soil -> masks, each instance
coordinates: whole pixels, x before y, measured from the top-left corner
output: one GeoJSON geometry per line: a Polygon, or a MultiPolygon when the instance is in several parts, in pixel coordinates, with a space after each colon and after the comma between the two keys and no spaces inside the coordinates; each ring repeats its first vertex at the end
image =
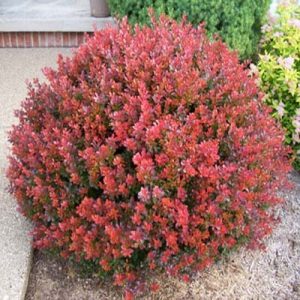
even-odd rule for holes
{"type": "MultiPolygon", "coordinates": [[[[286,200],[285,204],[276,211],[282,222],[274,229],[273,233],[266,241],[266,251],[242,249],[203,272],[197,274],[190,283],[184,283],[176,279],[160,275],[158,279],[162,288],[155,294],[145,296],[141,299],[177,300],[226,299],[300,299],[300,175],[294,172],[290,177],[295,183],[293,189],[282,193],[286,200]]],[[[71,300],[122,299],[121,290],[114,288],[111,281],[101,281],[97,278],[83,278],[75,271],[71,264],[63,260],[35,251],[27,293],[25,300],[71,300]]]]}

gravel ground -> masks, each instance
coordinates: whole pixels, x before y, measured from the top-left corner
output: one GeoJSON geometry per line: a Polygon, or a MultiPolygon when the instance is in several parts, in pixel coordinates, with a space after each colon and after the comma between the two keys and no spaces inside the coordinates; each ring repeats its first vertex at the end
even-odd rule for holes
{"type": "MultiPolygon", "coordinates": [[[[158,279],[163,287],[157,294],[144,297],[143,299],[175,300],[210,299],[277,299],[300,299],[300,174],[292,173],[291,178],[295,183],[295,187],[291,190],[283,193],[286,200],[285,205],[277,211],[282,221],[276,228],[271,236],[266,241],[266,251],[251,251],[243,249],[196,276],[193,281],[187,284],[174,279],[162,277],[158,279]]],[[[95,279],[83,279],[75,272],[71,265],[62,260],[53,258],[36,251],[34,255],[34,259],[27,292],[26,300],[58,300],[121,299],[120,290],[116,290],[109,281],[105,282],[95,279]]]]}

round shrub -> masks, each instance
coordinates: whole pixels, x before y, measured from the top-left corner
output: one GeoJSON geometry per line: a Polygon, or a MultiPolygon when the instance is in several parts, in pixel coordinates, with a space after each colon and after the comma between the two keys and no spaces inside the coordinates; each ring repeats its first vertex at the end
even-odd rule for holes
{"type": "Polygon", "coordinates": [[[211,35],[215,33],[220,34],[229,47],[238,50],[242,59],[255,55],[257,51],[257,47],[260,37],[260,29],[263,23],[264,17],[270,6],[271,0],[228,0],[224,1],[220,0],[150,0],[108,0],[112,13],[117,16],[128,16],[130,23],[137,23],[142,24],[149,23],[150,20],[147,8],[151,7],[159,14],[164,13],[177,20],[181,20],[182,16],[186,15],[189,21],[197,26],[201,22],[205,21],[207,31],[211,35]]]}
{"type": "Polygon", "coordinates": [[[258,65],[260,77],[260,87],[266,94],[265,102],[273,108],[273,116],[280,121],[286,132],[286,143],[292,147],[294,151],[294,167],[300,171],[300,5],[295,4],[295,1],[287,1],[278,7],[278,17],[275,21],[271,19],[263,28],[265,32],[262,43],[262,51],[258,65]]]}
{"type": "Polygon", "coordinates": [[[153,20],[153,26],[133,29],[124,20],[117,29],[99,31],[77,50],[72,58],[58,58],[58,70],[44,69],[49,83],[41,84],[37,81],[30,85],[27,98],[18,112],[19,123],[11,131],[12,154],[8,171],[11,187],[22,211],[34,224],[33,236],[35,247],[60,252],[62,256],[97,266],[100,272],[114,274],[116,285],[135,281],[140,270],[163,270],[174,275],[184,275],[188,270],[205,268],[221,255],[244,244],[259,246],[263,237],[270,232],[274,220],[271,209],[281,200],[276,195],[277,188],[283,184],[289,169],[288,150],[282,144],[284,136],[262,102],[262,97],[244,65],[240,64],[237,55],[230,52],[221,41],[209,42],[202,27],[195,28],[184,22],[179,24],[163,16],[159,21],[153,20]]]}

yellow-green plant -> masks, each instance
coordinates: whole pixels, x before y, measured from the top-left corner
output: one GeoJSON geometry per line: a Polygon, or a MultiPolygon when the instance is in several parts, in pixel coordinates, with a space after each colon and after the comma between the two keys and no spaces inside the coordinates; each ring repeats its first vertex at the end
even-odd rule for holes
{"type": "Polygon", "coordinates": [[[300,171],[300,6],[294,1],[284,1],[278,7],[277,13],[275,18],[269,20],[267,24],[263,26],[263,30],[264,34],[262,42],[262,49],[258,65],[259,77],[259,83],[262,89],[266,94],[265,102],[273,108],[273,114],[282,124],[286,131],[286,143],[290,145],[294,151],[294,167],[300,171]]]}

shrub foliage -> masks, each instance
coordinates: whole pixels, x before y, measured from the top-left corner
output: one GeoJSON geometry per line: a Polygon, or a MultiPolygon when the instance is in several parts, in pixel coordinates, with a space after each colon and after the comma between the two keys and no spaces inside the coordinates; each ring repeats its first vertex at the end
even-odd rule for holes
{"type": "Polygon", "coordinates": [[[263,28],[265,32],[262,43],[262,52],[258,65],[260,76],[260,85],[263,91],[266,92],[266,103],[272,107],[274,116],[281,122],[286,131],[286,143],[290,145],[294,150],[294,165],[296,169],[300,170],[300,6],[293,1],[289,1],[284,4],[279,6],[277,20],[272,20],[267,24],[263,28]]]}
{"type": "Polygon", "coordinates": [[[237,55],[230,52],[221,41],[209,42],[202,26],[197,28],[162,17],[159,21],[153,20],[152,28],[148,27],[132,29],[124,20],[118,28],[99,31],[77,50],[72,58],[59,57],[57,70],[44,69],[49,83],[42,84],[35,80],[29,87],[28,96],[17,113],[20,122],[11,131],[12,154],[8,174],[13,192],[23,212],[34,224],[33,237],[36,248],[56,250],[63,256],[98,265],[102,272],[114,273],[115,284],[121,285],[135,281],[138,271],[142,268],[150,270],[161,269],[173,275],[184,275],[190,268],[201,269],[212,263],[219,255],[246,243],[254,246],[260,244],[262,238],[269,233],[274,220],[271,208],[281,200],[276,197],[276,190],[284,181],[289,167],[286,148],[282,144],[284,136],[262,102],[262,97],[244,65],[239,64],[237,55]]]}
{"type": "Polygon", "coordinates": [[[121,16],[128,16],[129,20],[132,24],[137,23],[144,24],[149,22],[148,8],[151,7],[159,14],[164,13],[177,20],[181,19],[183,15],[186,15],[189,21],[197,26],[200,22],[205,22],[208,33],[211,34],[217,33],[221,35],[225,42],[233,49],[237,49],[240,53],[240,58],[246,58],[255,55],[260,37],[260,27],[262,26],[265,15],[270,6],[271,0],[228,0],[224,1],[220,0],[151,0],[109,0],[110,7],[114,15],[121,16]]]}

